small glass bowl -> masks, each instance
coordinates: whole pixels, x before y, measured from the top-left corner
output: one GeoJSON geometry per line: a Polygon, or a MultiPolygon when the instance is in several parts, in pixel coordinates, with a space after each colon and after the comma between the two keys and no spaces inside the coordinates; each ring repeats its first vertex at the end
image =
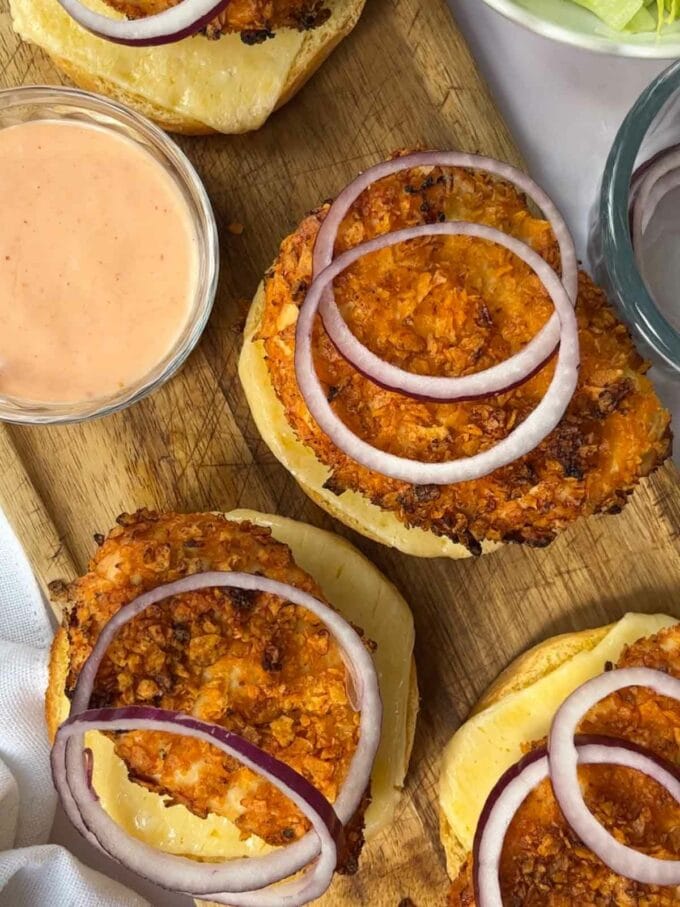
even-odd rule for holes
{"type": "Polygon", "coordinates": [[[219,249],[217,229],[213,212],[207,193],[195,169],[182,151],[165,133],[143,117],[121,105],[98,95],[76,89],[46,86],[28,86],[0,91],[0,129],[30,121],[45,119],[95,124],[121,134],[134,141],[154,157],[172,177],[187,203],[197,239],[199,264],[195,295],[190,314],[181,336],[163,359],[139,381],[115,394],[75,403],[38,403],[0,395],[0,420],[31,424],[70,423],[94,419],[126,408],[157,389],[179,370],[199,340],[208,320],[216,293],[219,268],[219,249]]]}
{"type": "Polygon", "coordinates": [[[646,287],[637,267],[630,233],[629,210],[630,181],[635,169],[661,151],[680,143],[680,61],[673,64],[651,83],[634,105],[621,126],[608,157],[602,182],[599,203],[594,212],[589,245],[589,253],[595,276],[632,329],[643,354],[676,380],[680,373],[680,335],[659,310],[646,287]]]}

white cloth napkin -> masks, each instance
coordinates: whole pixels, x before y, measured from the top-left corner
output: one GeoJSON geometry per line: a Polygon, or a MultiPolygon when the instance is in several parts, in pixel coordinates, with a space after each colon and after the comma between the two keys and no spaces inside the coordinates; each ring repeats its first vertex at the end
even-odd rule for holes
{"type": "MultiPolygon", "coordinates": [[[[50,776],[48,744],[43,713],[48,651],[53,631],[48,611],[25,557],[4,517],[0,511],[0,905],[6,907],[148,907],[149,901],[102,874],[84,865],[63,846],[49,842],[58,800],[50,776]]],[[[153,903],[170,904],[169,897],[159,891],[153,903]]],[[[75,835],[70,839],[84,849],[89,847],[75,835]]],[[[119,868],[102,858],[107,864],[115,872],[119,868]]]]}

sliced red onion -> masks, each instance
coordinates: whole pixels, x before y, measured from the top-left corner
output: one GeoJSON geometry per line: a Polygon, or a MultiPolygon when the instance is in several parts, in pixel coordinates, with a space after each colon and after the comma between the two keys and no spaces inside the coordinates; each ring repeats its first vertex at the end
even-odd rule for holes
{"type": "Polygon", "coordinates": [[[631,178],[629,192],[631,196],[635,195],[642,181],[649,169],[657,163],[660,159],[664,158],[669,154],[674,152],[680,150],[680,143],[675,145],[662,149],[637,167],[631,178]]]}
{"type": "Polygon", "coordinates": [[[231,0],[184,0],[160,13],[135,19],[116,19],[94,12],[79,0],[59,0],[60,4],[79,25],[98,36],[112,42],[133,46],[155,46],[175,42],[195,34],[217,16],[228,4],[231,0]]]}
{"type": "MultiPolygon", "coordinates": [[[[570,695],[557,711],[550,732],[548,746],[551,779],[556,798],[567,822],[587,847],[615,872],[622,876],[645,884],[666,885],[680,885],[680,860],[661,860],[639,852],[617,841],[597,820],[585,804],[577,775],[578,753],[574,740],[578,724],[590,708],[609,695],[624,688],[638,686],[650,689],[660,695],[680,701],[680,679],[658,671],[643,667],[630,667],[604,673],[585,683],[570,695]]],[[[646,772],[664,785],[680,804],[680,783],[675,779],[672,786],[651,772],[646,772]]]]}
{"type": "Polygon", "coordinates": [[[631,181],[631,232],[633,247],[637,257],[640,253],[643,235],[661,200],[667,193],[680,186],[680,147],[675,146],[659,154],[638,171],[638,176],[631,181]]]}
{"type": "MultiPolygon", "coordinates": [[[[274,595],[304,608],[317,616],[331,632],[339,646],[351,677],[360,714],[359,740],[345,779],[334,804],[334,810],[343,826],[352,818],[362,802],[369,780],[380,740],[382,707],[377,676],[371,656],[357,633],[336,611],[313,596],[293,586],[262,576],[236,572],[213,571],[189,576],[146,592],[119,610],[103,628],[91,653],[80,671],[71,704],[70,718],[75,718],[87,709],[99,667],[111,642],[121,628],[148,608],[173,596],[209,588],[235,588],[274,595]]],[[[267,857],[283,878],[300,870],[318,857],[320,851],[318,835],[312,832],[277,854],[267,857]]],[[[81,742],[68,739],[65,743],[68,770],[80,777],[85,770],[81,742]]],[[[91,841],[92,831],[80,818],[78,805],[67,787],[61,791],[66,811],[76,826],[91,841]]],[[[151,870],[158,875],[158,883],[172,886],[168,867],[161,867],[156,851],[155,863],[146,866],[146,876],[151,870]]],[[[239,901],[226,901],[238,907],[250,907],[243,895],[239,901]]],[[[253,907],[261,907],[261,902],[252,901],[253,907]]],[[[210,892],[211,896],[221,890],[216,888],[210,892]]]]}
{"type": "MultiPolygon", "coordinates": [[[[514,816],[526,798],[543,780],[550,777],[554,786],[548,754],[546,748],[539,748],[526,756],[505,772],[488,796],[478,823],[473,846],[473,875],[476,907],[504,907],[500,882],[500,862],[506,834],[514,816]]],[[[595,736],[579,736],[572,740],[578,765],[593,764],[617,765],[637,770],[652,778],[668,790],[676,798],[680,797],[680,771],[636,744],[614,738],[595,736]]],[[[657,863],[673,866],[674,862],[656,860],[657,863]]],[[[651,884],[666,884],[657,879],[649,880],[651,884]]],[[[598,854],[603,861],[612,868],[608,860],[598,854]]],[[[619,874],[630,877],[627,872],[619,874]]],[[[639,856],[638,851],[630,851],[639,856]]]]}
{"type": "Polygon", "coordinates": [[[414,227],[379,236],[338,256],[311,284],[299,313],[296,331],[295,366],[299,389],[315,421],[335,445],[364,467],[389,477],[414,484],[447,484],[476,479],[512,462],[532,451],[559,423],[575,391],[578,376],[579,348],[577,323],[571,301],[559,277],[540,255],[518,240],[486,225],[448,222],[414,227]],[[537,274],[553,301],[561,329],[560,344],[554,376],[543,399],[524,421],[505,438],[489,449],[470,457],[438,463],[428,463],[405,458],[379,450],[353,433],[335,413],[328,401],[314,366],[312,343],[314,321],[324,291],[340,273],[361,257],[375,251],[418,238],[444,235],[465,235],[496,243],[506,248],[522,260],[537,274]]]}
{"type": "Polygon", "coordinates": [[[333,877],[337,860],[337,843],[342,837],[342,826],[331,805],[316,788],[294,770],[243,738],[221,727],[176,712],[148,707],[126,708],[88,710],[71,717],[58,728],[51,756],[53,779],[71,818],[73,803],[77,811],[76,815],[104,851],[140,875],[162,886],[198,897],[226,898],[233,907],[296,907],[323,895],[333,877]],[[220,863],[201,862],[159,851],[127,833],[104,810],[89,781],[84,751],[84,734],[93,731],[157,731],[191,737],[212,744],[271,783],[294,803],[311,823],[320,853],[312,868],[300,878],[274,888],[267,887],[294,874],[299,868],[287,848],[256,858],[242,858],[220,863]]]}
{"type": "MultiPolygon", "coordinates": [[[[332,284],[326,284],[319,306],[325,329],[340,352],[358,370],[382,386],[414,396],[434,400],[454,400],[496,393],[523,381],[549,359],[560,341],[560,324],[558,317],[555,313],[537,335],[520,351],[501,363],[474,374],[456,377],[446,377],[414,374],[382,360],[355,337],[345,321],[335,299],[332,284]]],[[[572,237],[560,213],[548,195],[528,176],[512,166],[486,157],[456,152],[420,152],[381,163],[368,169],[344,189],[331,206],[319,230],[314,249],[313,276],[317,277],[332,263],[335,243],[341,223],[357,198],[372,184],[395,173],[414,168],[431,167],[452,167],[474,169],[491,173],[514,184],[541,208],[550,223],[559,246],[562,265],[562,281],[571,300],[575,304],[578,290],[578,266],[572,237]]]]}

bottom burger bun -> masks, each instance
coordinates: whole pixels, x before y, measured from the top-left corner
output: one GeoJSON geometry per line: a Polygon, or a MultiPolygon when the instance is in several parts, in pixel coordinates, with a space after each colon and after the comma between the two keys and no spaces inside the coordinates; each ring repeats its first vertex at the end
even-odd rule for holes
{"type": "MultiPolygon", "coordinates": [[[[273,111],[292,98],[357,22],[366,0],[327,0],[332,14],[324,24],[305,32],[284,29],[262,44],[246,45],[238,34],[227,34],[214,41],[201,35],[158,47],[128,47],[99,38],[82,29],[65,11],[57,0],[9,0],[14,29],[23,39],[42,48],[77,86],[106,95],[135,109],[168,131],[187,134],[240,133],[259,128],[273,111]]],[[[103,0],[85,0],[93,10],[112,16],[117,16],[103,0]]]]}
{"type": "Polygon", "coordinates": [[[554,637],[538,645],[516,659],[486,692],[467,721],[454,735],[443,754],[440,781],[440,827],[449,876],[455,879],[472,847],[476,826],[487,796],[502,774],[523,755],[523,746],[546,737],[557,708],[574,689],[602,672],[608,662],[616,663],[626,646],[676,623],[677,619],[662,614],[650,615],[629,613],[616,623],[605,627],[554,637]]]}
{"type": "MultiPolygon", "coordinates": [[[[324,486],[331,473],[329,469],[319,461],[312,450],[300,442],[286,418],[284,408],[277,396],[271,381],[263,342],[257,339],[264,306],[264,290],[261,284],[251,305],[244,333],[244,341],[239,363],[239,376],[258,430],[273,454],[295,478],[305,493],[322,508],[349,527],[378,542],[414,556],[460,558],[470,556],[470,552],[465,546],[417,527],[407,527],[392,513],[374,504],[361,494],[348,490],[339,496],[324,486]]],[[[482,552],[487,554],[499,547],[499,543],[483,541],[482,552]]]]}
{"type": "MultiPolygon", "coordinates": [[[[365,813],[365,835],[368,840],[390,824],[399,800],[413,744],[418,703],[417,681],[413,657],[414,629],[411,611],[398,591],[369,561],[344,539],[306,524],[281,517],[239,509],[226,515],[229,520],[246,521],[270,528],[275,539],[289,546],[297,564],[318,582],[327,600],[346,618],[360,627],[378,644],[374,655],[384,707],[382,738],[371,780],[372,801],[365,813]]],[[[166,807],[161,797],[130,781],[123,761],[113,754],[113,742],[96,731],[85,736],[94,754],[94,786],[106,811],[130,834],[159,849],[196,858],[227,859],[260,854],[272,849],[255,835],[243,840],[239,829],[226,818],[211,814],[203,820],[179,804],[166,807]]],[[[46,715],[50,739],[68,714],[69,702],[64,692],[69,663],[68,641],[65,632],[59,629],[53,645],[46,698],[46,715]]]]}

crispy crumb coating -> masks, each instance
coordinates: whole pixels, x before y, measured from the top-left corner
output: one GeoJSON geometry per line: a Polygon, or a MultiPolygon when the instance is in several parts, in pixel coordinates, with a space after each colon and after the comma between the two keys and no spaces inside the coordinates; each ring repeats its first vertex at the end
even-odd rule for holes
{"type": "MultiPolygon", "coordinates": [[[[243,41],[248,44],[256,44],[273,37],[276,30],[287,28],[303,31],[315,28],[326,22],[330,15],[330,10],[324,6],[324,0],[231,0],[227,5],[206,28],[205,33],[210,38],[218,38],[222,33],[236,32],[240,33],[243,41]]],[[[181,0],[105,0],[111,7],[131,18],[138,18],[159,13],[176,4],[181,0]]]]}
{"type": "MultiPolygon", "coordinates": [[[[565,907],[577,904],[589,907],[667,907],[680,902],[680,889],[640,884],[616,875],[580,842],[566,823],[553,796],[549,779],[533,791],[515,815],[507,834],[500,868],[504,902],[512,907],[565,907]]],[[[639,772],[615,766],[584,766],[578,771],[588,805],[603,825],[632,847],[662,859],[678,859],[680,848],[680,807],[668,792],[639,772]]],[[[680,704],[643,688],[627,688],[608,697],[590,711],[578,729],[583,733],[603,734],[633,741],[675,764],[680,763],[680,704]]],[[[646,666],[680,676],[680,628],[673,626],[626,648],[617,667],[646,666]]],[[[451,888],[449,907],[475,907],[471,861],[469,857],[451,888]]]]}
{"type": "MultiPolygon", "coordinates": [[[[298,770],[333,802],[357,745],[359,717],[349,702],[345,666],[335,640],[322,623],[306,610],[269,595],[224,589],[210,589],[178,596],[150,608],[124,627],[112,643],[99,670],[92,700],[93,707],[145,704],[185,712],[235,731],[298,770]]],[[[190,574],[212,570],[257,572],[323,598],[315,581],[295,564],[289,548],[273,539],[268,529],[210,514],[157,514],[142,510],[135,515],[123,515],[92,558],[88,573],[63,591],[70,653],[69,693],[106,620],[142,592],[190,574]]],[[[230,818],[247,835],[256,834],[271,844],[285,844],[300,837],[308,826],[302,814],[276,789],[208,744],[185,737],[153,732],[130,732],[114,735],[116,753],[125,761],[131,779],[202,816],[212,813],[230,818]]],[[[349,831],[350,846],[345,861],[354,864],[362,843],[363,808],[349,831]]]]}
{"type": "MultiPolygon", "coordinates": [[[[449,486],[412,486],[367,470],[338,450],[313,421],[298,390],[293,363],[295,323],[311,277],[313,244],[328,204],[306,217],[281,246],[277,260],[265,280],[265,306],[258,339],[264,340],[271,381],[296,434],[332,472],[326,487],[339,494],[351,488],[395,515],[406,525],[421,527],[466,545],[472,553],[480,553],[482,540],[517,541],[542,547],[576,517],[602,511],[618,511],[641,476],[647,475],[670,454],[669,418],[645,375],[647,364],[637,355],[628,332],[587,275],[581,273],[577,309],[582,356],[578,391],[558,428],[534,452],[485,478],[449,486]]],[[[376,354],[413,372],[448,375],[465,374],[493,365],[520,349],[545,323],[553,308],[539,279],[507,250],[466,236],[417,240],[364,257],[336,280],[336,296],[353,332],[376,354]]],[[[506,436],[535,406],[545,392],[554,369],[552,362],[512,391],[467,402],[447,403],[422,402],[379,387],[357,372],[336,350],[318,321],[315,333],[315,364],[337,414],[361,437],[391,453],[427,461],[440,461],[475,454],[506,436]]],[[[338,253],[384,232],[449,218],[489,223],[527,243],[557,268],[560,257],[549,225],[531,214],[524,197],[511,186],[479,172],[430,168],[396,174],[373,185],[358,199],[342,225],[336,246],[338,253]]]]}

